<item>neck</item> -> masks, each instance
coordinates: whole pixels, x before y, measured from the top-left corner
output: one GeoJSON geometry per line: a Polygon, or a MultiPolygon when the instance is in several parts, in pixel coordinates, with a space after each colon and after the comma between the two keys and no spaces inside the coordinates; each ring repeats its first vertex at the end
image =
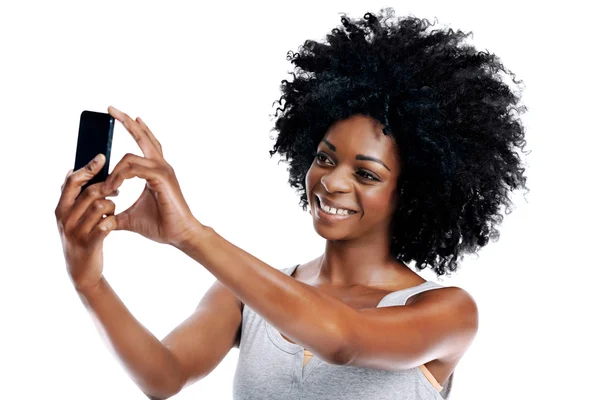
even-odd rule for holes
{"type": "Polygon", "coordinates": [[[389,252],[389,240],[373,240],[361,243],[346,241],[337,241],[327,240],[324,254],[315,260],[317,267],[316,283],[343,288],[348,288],[354,286],[372,287],[377,286],[385,286],[402,279],[402,276],[408,277],[415,274],[407,266],[393,258],[389,252]]]}

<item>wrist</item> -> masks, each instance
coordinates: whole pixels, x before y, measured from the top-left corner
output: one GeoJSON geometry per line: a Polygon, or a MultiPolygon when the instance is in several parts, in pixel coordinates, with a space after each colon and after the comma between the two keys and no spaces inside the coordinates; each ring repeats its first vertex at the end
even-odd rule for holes
{"type": "Polygon", "coordinates": [[[105,282],[104,276],[102,274],[99,279],[95,282],[90,284],[81,285],[77,284],[74,285],[76,292],[81,296],[88,298],[97,295],[102,289],[102,287],[105,282]]]}
{"type": "Polygon", "coordinates": [[[170,242],[172,246],[184,252],[185,252],[194,247],[196,243],[211,232],[213,230],[209,226],[201,224],[199,221],[195,220],[193,224],[187,230],[185,236],[178,240],[170,242]]]}

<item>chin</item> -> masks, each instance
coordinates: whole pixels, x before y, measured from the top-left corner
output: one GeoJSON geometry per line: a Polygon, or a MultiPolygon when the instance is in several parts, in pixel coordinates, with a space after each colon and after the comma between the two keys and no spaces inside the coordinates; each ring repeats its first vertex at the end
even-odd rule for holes
{"type": "Polygon", "coordinates": [[[313,224],[316,233],[323,238],[330,241],[334,241],[349,240],[346,234],[340,230],[329,228],[325,228],[321,226],[317,224],[313,224]]]}
{"type": "Polygon", "coordinates": [[[354,226],[353,221],[358,215],[351,216],[348,220],[337,220],[328,219],[324,214],[323,216],[324,211],[320,210],[316,200],[311,202],[310,206],[314,229],[320,236],[328,240],[339,240],[346,239],[352,228],[350,227],[354,226]]]}
{"type": "Polygon", "coordinates": [[[348,226],[344,226],[344,224],[335,223],[328,223],[320,220],[315,216],[313,214],[313,226],[316,233],[320,236],[327,240],[337,241],[342,240],[348,240],[352,232],[351,231],[348,226]]]}

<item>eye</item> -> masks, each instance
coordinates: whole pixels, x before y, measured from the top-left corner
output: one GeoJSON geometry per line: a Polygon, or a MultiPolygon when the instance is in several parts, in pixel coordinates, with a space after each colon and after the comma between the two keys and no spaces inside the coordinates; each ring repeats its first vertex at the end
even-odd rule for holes
{"type": "Polygon", "coordinates": [[[375,181],[379,181],[378,180],[374,175],[367,172],[363,170],[359,170],[357,173],[357,174],[361,173],[365,173],[363,174],[368,178],[364,178],[366,179],[375,181]]]}
{"type": "Polygon", "coordinates": [[[322,153],[317,153],[316,156],[317,161],[322,162],[326,160],[328,160],[328,158],[322,153]]]}
{"type": "MultiPolygon", "coordinates": [[[[357,173],[358,176],[365,180],[374,181],[376,182],[380,180],[375,176],[375,175],[364,170],[359,170],[357,173]]],[[[329,160],[327,156],[324,153],[318,152],[315,156],[318,163],[321,163],[329,160]]]]}

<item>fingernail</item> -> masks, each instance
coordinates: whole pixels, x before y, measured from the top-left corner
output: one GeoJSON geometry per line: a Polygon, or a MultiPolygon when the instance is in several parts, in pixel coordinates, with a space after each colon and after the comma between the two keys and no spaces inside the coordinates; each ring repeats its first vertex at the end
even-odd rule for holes
{"type": "Polygon", "coordinates": [[[104,156],[101,152],[100,154],[99,154],[95,156],[93,161],[101,161],[104,156]]]}

